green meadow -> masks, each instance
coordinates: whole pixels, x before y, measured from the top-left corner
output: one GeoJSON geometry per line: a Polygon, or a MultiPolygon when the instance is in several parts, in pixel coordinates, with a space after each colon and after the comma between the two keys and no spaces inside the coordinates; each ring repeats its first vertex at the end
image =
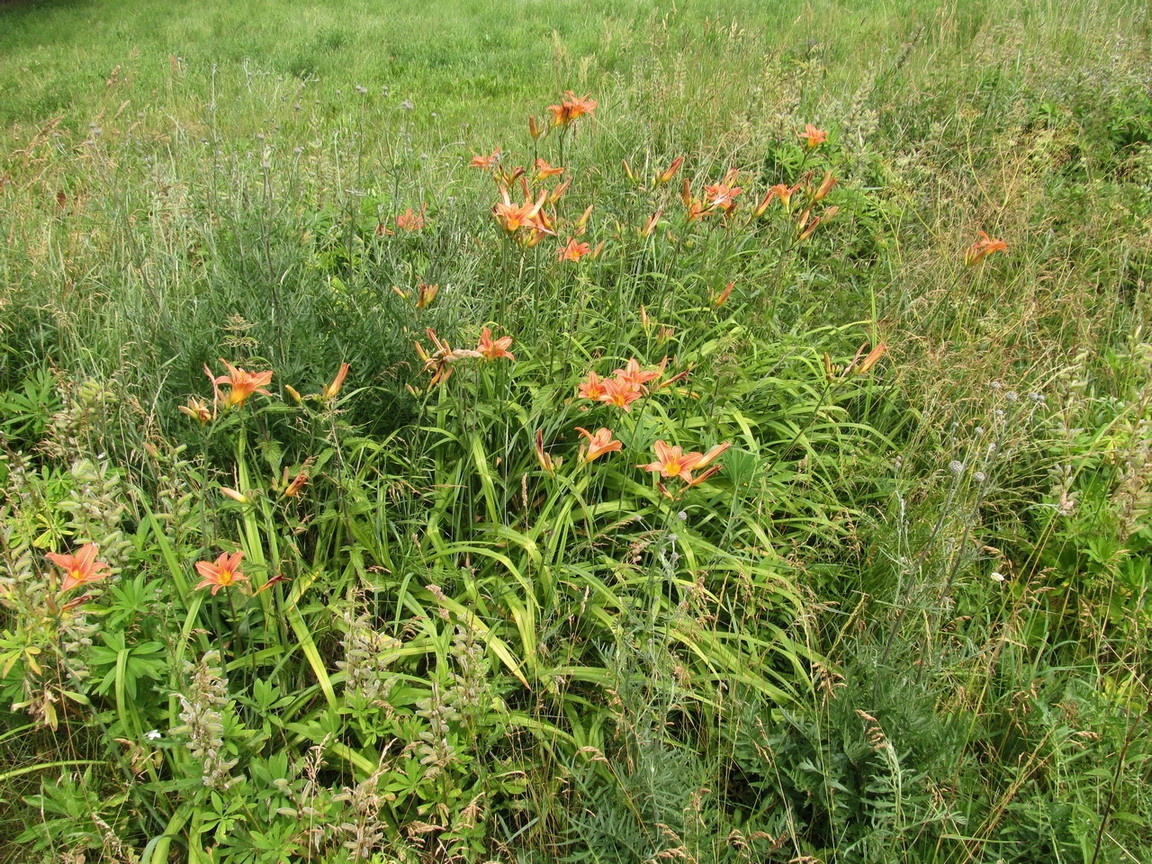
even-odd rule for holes
{"type": "Polygon", "coordinates": [[[1152,13],[1128,0],[848,2],[482,2],[26,0],[0,4],[0,861],[243,864],[370,862],[374,864],[1140,864],[1152,858],[1152,13]]]}

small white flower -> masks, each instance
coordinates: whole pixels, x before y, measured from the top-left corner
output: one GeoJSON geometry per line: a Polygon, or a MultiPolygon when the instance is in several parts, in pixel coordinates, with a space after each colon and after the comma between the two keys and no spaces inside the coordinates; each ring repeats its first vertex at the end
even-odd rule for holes
{"type": "Polygon", "coordinates": [[[156,740],[162,738],[162,733],[156,729],[154,729],[145,733],[145,737],[150,740],[156,740]]]}
{"type": "Polygon", "coordinates": [[[1005,575],[997,571],[993,571],[990,575],[990,577],[994,582],[1002,583],[1006,581],[1005,575]]]}

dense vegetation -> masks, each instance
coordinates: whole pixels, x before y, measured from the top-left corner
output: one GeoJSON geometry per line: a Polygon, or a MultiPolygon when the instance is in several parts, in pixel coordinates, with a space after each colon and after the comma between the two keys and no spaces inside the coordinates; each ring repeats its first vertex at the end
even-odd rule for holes
{"type": "Polygon", "coordinates": [[[59,2],[0,5],[0,860],[60,862],[722,862],[1132,864],[1152,860],[1149,606],[1152,492],[1152,19],[1143,4],[1120,2],[691,3],[511,3],[59,2]]]}

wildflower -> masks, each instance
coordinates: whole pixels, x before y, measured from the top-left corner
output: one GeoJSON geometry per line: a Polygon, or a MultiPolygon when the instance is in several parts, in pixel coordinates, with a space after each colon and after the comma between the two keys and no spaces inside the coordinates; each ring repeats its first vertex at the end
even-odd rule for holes
{"type": "Polygon", "coordinates": [[[715,298],[712,303],[716,307],[720,307],[726,304],[731,294],[735,284],[735,282],[731,280],[725,287],[715,298]]]}
{"type": "Polygon", "coordinates": [[[661,185],[671,180],[680,168],[684,160],[684,156],[679,156],[674,159],[666,170],[655,178],[656,185],[661,185]]]}
{"type": "Polygon", "coordinates": [[[836,215],[839,208],[834,206],[829,208],[822,214],[813,218],[808,222],[809,211],[805,211],[801,216],[799,221],[799,225],[802,229],[797,240],[803,240],[810,236],[815,229],[822,221],[826,221],[836,215]]]}
{"type": "Polygon", "coordinates": [[[99,581],[112,575],[108,564],[94,560],[99,547],[93,543],[88,543],[81,547],[75,555],[47,553],[46,557],[55,564],[65,571],[65,578],[59,590],[61,593],[82,584],[99,581]]]}
{"type": "Polygon", "coordinates": [[[469,164],[469,167],[477,167],[487,171],[491,171],[499,164],[500,148],[496,148],[489,156],[479,155],[474,156],[469,164]]]}
{"type": "Polygon", "coordinates": [[[350,363],[343,362],[332,382],[324,387],[321,393],[321,397],[326,400],[334,399],[339,393],[350,368],[350,363]]]}
{"type": "Polygon", "coordinates": [[[704,468],[725,452],[731,447],[731,442],[726,442],[713,447],[696,462],[694,469],[699,469],[704,468]]]}
{"type": "Polygon", "coordinates": [[[563,173],[565,169],[561,167],[557,167],[551,166],[545,159],[539,158],[535,161],[536,177],[537,181],[541,181],[553,176],[556,176],[563,173]]]}
{"type": "Polygon", "coordinates": [[[543,431],[538,429],[535,434],[535,444],[534,451],[538,461],[543,469],[551,474],[560,466],[562,460],[554,458],[545,451],[543,441],[543,431]]]}
{"type": "Polygon", "coordinates": [[[560,250],[558,255],[559,260],[578,261],[584,256],[591,252],[591,246],[586,242],[578,242],[574,236],[569,241],[566,247],[560,250]]]}
{"type": "Polygon", "coordinates": [[[508,233],[512,234],[523,228],[532,229],[538,232],[553,233],[546,215],[541,212],[548,195],[547,190],[543,191],[534,203],[530,198],[522,204],[512,204],[507,187],[501,187],[502,201],[495,204],[492,211],[495,218],[508,233]]]}
{"type": "Polygon", "coordinates": [[[307,470],[301,470],[286,487],[282,493],[284,497],[297,497],[305,484],[309,481],[309,476],[307,470]]]}
{"type": "Polygon", "coordinates": [[[571,185],[571,178],[568,178],[550,193],[548,199],[548,203],[555,204],[567,191],[571,185]]]}
{"type": "Polygon", "coordinates": [[[594,401],[601,401],[606,393],[606,389],[603,382],[595,371],[590,371],[588,380],[579,384],[578,397],[585,398],[594,401]]]}
{"type": "Polygon", "coordinates": [[[658,208],[640,229],[641,236],[646,237],[651,235],[659,221],[663,211],[663,208],[658,208]]]}
{"type": "Polygon", "coordinates": [[[714,215],[716,211],[697,202],[691,201],[688,205],[687,221],[691,222],[696,221],[706,216],[714,215]]]}
{"type": "Polygon", "coordinates": [[[550,106],[546,110],[553,114],[553,125],[560,125],[567,126],[574,120],[583,115],[592,113],[597,106],[597,102],[590,99],[587,94],[583,97],[576,97],[572,91],[566,91],[564,97],[559,104],[550,106]]]}
{"type": "Polygon", "coordinates": [[[430,355],[419,342],[413,342],[419,357],[424,361],[424,371],[433,371],[430,387],[444,382],[450,377],[453,368],[451,364],[462,358],[478,358],[482,355],[478,350],[464,349],[453,349],[447,341],[440,338],[432,328],[427,328],[426,333],[431,340],[435,350],[430,355]]]}
{"type": "Polygon", "coordinates": [[[227,368],[229,374],[216,377],[212,379],[214,386],[226,384],[231,388],[225,400],[225,405],[241,407],[253,393],[260,393],[264,395],[271,396],[270,392],[262,388],[271,382],[273,371],[267,371],[250,373],[242,368],[237,368],[221,358],[220,362],[227,368]]]}
{"type": "Polygon", "coordinates": [[[855,369],[856,374],[866,374],[887,350],[887,344],[882,342],[877,345],[869,352],[855,369]]]}
{"type": "Polygon", "coordinates": [[[492,340],[490,328],[483,327],[476,351],[484,360],[494,360],[500,358],[506,358],[510,360],[515,360],[515,356],[506,350],[512,343],[514,338],[507,336],[494,340],[492,340]]]}
{"type": "Polygon", "coordinates": [[[439,290],[439,284],[428,284],[420,282],[417,289],[417,300],[415,306],[418,309],[425,308],[432,302],[439,290]]]}
{"type": "Polygon", "coordinates": [[[825,142],[827,133],[810,123],[807,123],[803,132],[798,133],[799,137],[805,139],[806,146],[810,148],[814,148],[819,146],[825,142]]]}
{"type": "Polygon", "coordinates": [[[634,358],[628,361],[624,368],[618,369],[613,373],[617,380],[626,383],[641,387],[654,380],[660,377],[660,371],[644,371],[640,369],[638,360],[634,358]]]}
{"type": "Polygon", "coordinates": [[[622,449],[623,445],[621,441],[613,439],[611,431],[606,428],[600,428],[594,434],[581,427],[575,427],[577,431],[589,441],[587,448],[581,446],[581,459],[586,463],[594,460],[605,453],[618,452],[622,449]]]}
{"type": "Polygon", "coordinates": [[[1007,250],[1007,245],[1003,240],[996,238],[990,238],[988,234],[982,230],[978,232],[981,237],[967,249],[965,256],[966,264],[973,265],[994,252],[1007,250]]]}
{"type": "Polygon", "coordinates": [[[735,187],[730,184],[735,178],[735,172],[730,172],[721,183],[705,186],[704,189],[708,204],[705,206],[709,209],[718,209],[727,213],[732,211],[735,206],[735,198],[743,191],[741,187],[735,187]]]}
{"type": "Polygon", "coordinates": [[[196,562],[195,569],[203,579],[195,588],[199,589],[211,586],[211,594],[216,595],[220,589],[228,587],[238,582],[248,581],[247,577],[238,570],[244,552],[238,551],[230,556],[226,553],[222,553],[214,563],[203,561],[196,562]]]}
{"type": "Polygon", "coordinates": [[[692,481],[691,471],[702,458],[702,454],[695,452],[684,454],[680,446],[669,446],[662,440],[656,440],[654,447],[657,461],[644,465],[638,465],[638,467],[651,472],[659,472],[664,478],[679,477],[686,482],[692,481]]]}
{"type": "Polygon", "coordinates": [[[821,183],[813,197],[813,202],[819,202],[828,194],[838,181],[831,171],[827,171],[821,183]]]}
{"type": "Polygon", "coordinates": [[[194,397],[190,397],[186,405],[178,407],[178,410],[198,421],[201,425],[205,424],[212,419],[212,414],[207,404],[203,401],[194,397]]]}
{"type": "Polygon", "coordinates": [[[640,398],[641,394],[640,386],[628,381],[617,379],[609,379],[603,382],[604,393],[598,400],[619,407],[626,412],[631,412],[631,403],[640,398]]]}
{"type": "Polygon", "coordinates": [[[790,187],[786,184],[776,184],[770,188],[769,193],[774,194],[782,203],[786,210],[790,209],[790,203],[792,194],[799,188],[799,184],[790,187]]]}
{"type": "Polygon", "coordinates": [[[425,221],[422,207],[420,213],[415,213],[411,208],[407,208],[402,215],[397,216],[395,220],[397,227],[410,233],[418,231],[425,227],[425,221]]]}

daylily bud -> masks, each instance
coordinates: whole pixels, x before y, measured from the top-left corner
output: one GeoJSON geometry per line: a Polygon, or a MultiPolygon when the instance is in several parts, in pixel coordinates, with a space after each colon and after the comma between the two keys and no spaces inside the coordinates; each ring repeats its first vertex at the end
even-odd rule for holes
{"type": "Polygon", "coordinates": [[[554,473],[555,469],[559,466],[561,460],[555,460],[544,450],[542,430],[537,429],[535,436],[535,454],[541,467],[550,474],[554,473]]]}
{"type": "Polygon", "coordinates": [[[826,351],[823,355],[823,364],[826,380],[830,383],[834,383],[838,377],[838,370],[832,365],[830,354],[826,351]]]}
{"type": "Polygon", "coordinates": [[[530,135],[533,140],[536,140],[541,134],[542,130],[537,123],[537,121],[534,115],[530,115],[528,119],[528,126],[530,135]]]}
{"type": "Polygon", "coordinates": [[[642,227],[640,232],[642,237],[647,237],[651,235],[656,226],[659,221],[663,211],[663,208],[658,208],[642,227]]]}
{"type": "Polygon", "coordinates": [[[813,200],[815,202],[822,200],[835,185],[838,181],[831,171],[827,171],[821,184],[814,195],[813,200]]]}
{"type": "Polygon", "coordinates": [[[219,491],[224,495],[242,504],[248,504],[250,499],[237,490],[227,487],[219,487],[219,491]]]}
{"type": "Polygon", "coordinates": [[[569,177],[552,192],[548,199],[549,203],[554,204],[562,197],[571,185],[571,178],[569,177]]]}
{"type": "Polygon", "coordinates": [[[325,399],[331,399],[336,397],[339,393],[349,370],[350,366],[347,362],[343,362],[334,379],[329,385],[324,388],[321,395],[325,399]]]}
{"type": "Polygon", "coordinates": [[[713,302],[714,306],[719,307],[723,306],[728,300],[732,292],[735,282],[733,281],[728,283],[724,289],[720,293],[713,302]]]}
{"type": "Polygon", "coordinates": [[[690,207],[692,203],[691,192],[691,184],[689,179],[685,178],[682,185],[681,194],[682,201],[686,207],[690,207]]]}
{"type": "Polygon", "coordinates": [[[285,389],[297,404],[303,404],[303,398],[299,392],[290,385],[285,385],[285,389]]]}
{"type": "Polygon", "coordinates": [[[681,156],[675,158],[666,170],[656,178],[656,184],[661,185],[669,181],[677,173],[685,158],[681,156]]]}
{"type": "Polygon", "coordinates": [[[297,497],[304,485],[308,482],[309,476],[306,470],[301,470],[289,484],[285,489],[283,493],[284,497],[297,497]]]}
{"type": "Polygon", "coordinates": [[[622,165],[626,175],[631,182],[636,182],[636,178],[628,161],[626,159],[622,161],[622,165]]]}
{"type": "Polygon", "coordinates": [[[866,374],[886,351],[887,347],[886,343],[882,342],[876,346],[872,350],[861,362],[855,370],[856,374],[866,374]]]}

